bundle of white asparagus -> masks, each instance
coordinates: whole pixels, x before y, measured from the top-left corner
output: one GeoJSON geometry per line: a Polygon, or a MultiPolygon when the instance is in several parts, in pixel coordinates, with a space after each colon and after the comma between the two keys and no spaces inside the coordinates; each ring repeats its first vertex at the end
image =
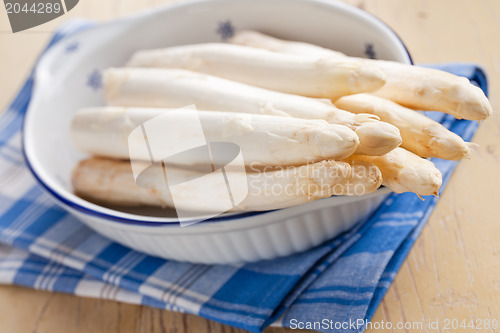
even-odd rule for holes
{"type": "Polygon", "coordinates": [[[397,192],[413,192],[420,196],[438,195],[442,180],[440,172],[427,157],[455,160],[470,156],[470,145],[444,127],[416,110],[434,110],[449,113],[460,119],[483,120],[492,113],[491,106],[481,90],[464,79],[444,72],[385,61],[355,58],[311,44],[281,40],[251,30],[235,34],[230,44],[199,44],[136,52],[124,68],[110,68],[104,72],[105,106],[79,110],[73,120],[72,131],[73,140],[78,149],[93,155],[76,166],[73,175],[74,191],[84,198],[115,205],[174,207],[178,209],[207,212],[223,210],[224,197],[212,190],[219,185],[218,171],[223,170],[225,179],[245,179],[246,197],[230,209],[251,211],[283,208],[334,195],[360,195],[373,192],[382,184],[397,192]],[[185,141],[202,143],[225,142],[239,147],[243,170],[218,165],[205,154],[179,154],[177,159],[155,160],[148,132],[150,121],[161,117],[162,121],[156,123],[156,132],[162,135],[155,147],[163,152],[178,151],[185,141]],[[176,178],[176,190],[186,194],[174,200],[166,180],[176,178]],[[204,179],[195,189],[189,180],[200,178],[204,179]],[[201,127],[191,126],[194,118],[199,119],[201,127]],[[197,109],[177,109],[194,104],[197,109]],[[138,182],[136,170],[143,170],[138,182]],[[133,150],[130,146],[147,148],[133,150]]]}

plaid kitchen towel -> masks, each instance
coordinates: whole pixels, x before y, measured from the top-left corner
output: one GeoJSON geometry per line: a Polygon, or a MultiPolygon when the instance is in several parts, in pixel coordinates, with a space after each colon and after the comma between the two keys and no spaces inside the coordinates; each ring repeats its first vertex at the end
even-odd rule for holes
{"type": "MultiPolygon", "coordinates": [[[[294,322],[330,320],[335,323],[355,322],[360,323],[370,319],[432,211],[438,199],[433,197],[423,201],[413,194],[391,195],[369,219],[333,240],[306,252],[283,258],[239,265],[198,265],[165,260],[140,253],[113,242],[101,236],[52,203],[48,196],[42,191],[26,168],[21,148],[21,127],[24,113],[29,105],[33,80],[30,76],[0,121],[0,282],[91,297],[104,298],[196,314],[232,326],[258,332],[273,322],[285,326],[292,326],[294,322]]],[[[465,120],[457,120],[451,116],[436,112],[427,114],[467,140],[471,140],[478,123],[465,120]]],[[[486,92],[486,78],[483,71],[474,65],[454,64],[442,68],[454,73],[465,74],[486,92]]],[[[63,37],[86,27],[89,23],[73,21],[56,32],[48,47],[60,41],[63,37]]],[[[446,183],[457,164],[450,161],[434,160],[446,183]]],[[[361,332],[365,328],[359,324],[345,328],[343,332],[361,332]]],[[[319,327],[324,331],[334,331],[327,327],[319,327]]]]}

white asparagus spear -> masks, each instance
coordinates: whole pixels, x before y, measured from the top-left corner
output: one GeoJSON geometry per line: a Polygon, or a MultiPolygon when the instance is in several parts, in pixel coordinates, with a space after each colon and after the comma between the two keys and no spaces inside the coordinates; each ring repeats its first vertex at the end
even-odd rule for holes
{"type": "Polygon", "coordinates": [[[337,108],[328,99],[316,99],[268,90],[200,73],[177,69],[129,68],[113,68],[105,71],[104,76],[104,85],[106,102],[110,105],[133,107],[153,107],[176,108],[194,104],[201,109],[256,114],[262,114],[282,116],[289,116],[306,119],[321,119],[333,124],[340,124],[345,125],[355,131],[359,138],[360,143],[356,151],[357,154],[372,155],[383,155],[401,144],[401,139],[398,129],[391,125],[377,120],[375,116],[364,114],[356,115],[337,108]]]}
{"type": "MultiPolygon", "coordinates": [[[[186,145],[187,140],[198,143],[203,142],[229,142],[238,145],[244,158],[245,164],[280,165],[297,165],[327,159],[341,159],[350,156],[356,149],[359,141],[355,132],[342,125],[330,124],[323,120],[305,120],[297,118],[210,111],[199,112],[192,110],[180,109],[98,107],[81,110],[75,115],[71,130],[74,143],[80,150],[97,155],[125,159],[130,158],[129,145],[135,146],[133,159],[150,160],[150,154],[159,155],[158,150],[162,152],[161,159],[179,150],[179,145],[186,145]],[[146,149],[143,135],[130,141],[129,136],[134,129],[152,119],[156,119],[144,125],[150,148],[146,149]],[[203,127],[203,131],[194,125],[198,119],[203,127]],[[150,132],[148,128],[153,128],[155,132],[150,132]]],[[[192,154],[180,162],[184,164],[206,163],[205,155],[192,154]]]]}
{"type": "Polygon", "coordinates": [[[270,51],[291,54],[305,56],[311,56],[315,57],[319,56],[340,57],[345,57],[346,55],[340,52],[303,42],[289,41],[276,38],[254,31],[242,31],[237,33],[230,39],[230,43],[240,45],[265,49],[270,51]]]}
{"type": "Polygon", "coordinates": [[[467,78],[458,76],[439,70],[414,66],[410,66],[388,61],[377,61],[377,66],[384,71],[389,79],[387,84],[375,93],[378,96],[386,98],[405,106],[412,108],[421,110],[440,111],[451,114],[458,119],[481,120],[485,119],[491,115],[493,111],[489,101],[481,89],[471,84],[467,78]]]}
{"type": "Polygon", "coordinates": [[[399,128],[403,141],[401,147],[406,149],[422,157],[435,157],[450,160],[456,160],[470,156],[470,149],[469,144],[463,141],[460,137],[437,122],[416,111],[412,110],[386,99],[368,94],[355,94],[357,95],[346,96],[339,99],[334,103],[339,107],[354,113],[368,113],[378,116],[381,120],[394,125],[399,128]]]}
{"type": "Polygon", "coordinates": [[[320,60],[309,57],[288,55],[244,46],[213,43],[181,46],[155,50],[136,51],[127,65],[133,67],[181,68],[205,73],[273,90],[312,97],[335,99],[348,94],[374,91],[380,88],[385,82],[384,74],[377,68],[347,58],[331,59],[325,58],[320,60]]]}
{"type": "MultiPolygon", "coordinates": [[[[246,174],[244,178],[234,177],[229,170],[226,176],[230,179],[246,179],[248,195],[233,211],[259,211],[283,208],[304,203],[333,195],[359,195],[375,191],[381,185],[381,173],[372,163],[356,162],[351,165],[345,162],[331,161],[322,161],[317,163],[297,167],[283,168],[278,170],[246,174]]],[[[75,192],[82,197],[112,205],[174,207],[174,203],[171,194],[165,185],[162,166],[158,165],[152,166],[143,177],[139,187],[134,180],[129,161],[121,161],[103,158],[90,158],[79,163],[74,170],[72,181],[75,192]]],[[[200,176],[196,171],[175,168],[168,165],[165,170],[178,180],[181,187],[176,187],[176,192],[181,194],[176,197],[175,208],[186,210],[206,212],[220,212],[225,210],[221,204],[227,200],[224,196],[228,192],[221,191],[214,195],[214,191],[220,184],[216,173],[205,174],[203,180],[196,189],[184,182],[200,176]]]]}
{"type": "Polygon", "coordinates": [[[371,162],[379,168],[382,174],[383,180],[382,184],[389,187],[396,193],[413,192],[420,196],[431,195],[438,195],[440,187],[442,183],[442,176],[440,172],[431,161],[422,158],[402,148],[397,148],[383,156],[373,156],[353,155],[347,161],[360,161],[371,162]]]}
{"type": "MultiPolygon", "coordinates": [[[[483,120],[492,114],[492,106],[480,88],[471,84],[467,78],[461,77],[439,70],[407,65],[390,61],[373,60],[345,57],[364,64],[381,69],[386,74],[386,84],[374,93],[378,96],[386,98],[408,107],[421,110],[440,111],[454,115],[458,119],[483,120]]],[[[282,52],[286,54],[299,55],[306,53],[312,57],[316,48],[316,59],[337,59],[342,58],[342,54],[315,45],[303,43],[302,47],[297,47],[294,42],[280,40],[280,43],[275,43],[276,39],[262,34],[255,34],[251,39],[234,37],[232,41],[237,44],[250,46],[282,52]]]]}

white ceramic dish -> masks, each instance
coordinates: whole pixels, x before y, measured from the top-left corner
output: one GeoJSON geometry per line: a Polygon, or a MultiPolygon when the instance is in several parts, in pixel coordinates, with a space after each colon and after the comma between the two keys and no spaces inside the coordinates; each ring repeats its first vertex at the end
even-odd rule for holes
{"type": "Polygon", "coordinates": [[[254,29],[284,38],[311,42],[356,56],[369,56],[411,64],[411,59],[404,45],[391,29],[379,20],[356,8],[340,3],[318,0],[212,0],[188,2],[156,9],[128,18],[97,26],[66,39],[48,51],[39,63],[35,76],[35,86],[32,100],[25,119],[23,139],[26,158],[31,171],[56,202],[93,229],[120,243],[146,253],[164,258],[203,263],[231,263],[273,258],[304,250],[321,243],[348,229],[375,210],[389,193],[388,189],[381,189],[371,195],[360,197],[334,197],[282,210],[229,215],[215,218],[203,223],[181,228],[174,218],[157,217],[127,213],[102,207],[73,195],[70,179],[71,170],[84,156],[71,145],[69,131],[71,118],[77,109],[84,106],[104,105],[99,71],[108,67],[122,65],[135,50],[193,43],[222,41],[235,30],[254,29]]]}

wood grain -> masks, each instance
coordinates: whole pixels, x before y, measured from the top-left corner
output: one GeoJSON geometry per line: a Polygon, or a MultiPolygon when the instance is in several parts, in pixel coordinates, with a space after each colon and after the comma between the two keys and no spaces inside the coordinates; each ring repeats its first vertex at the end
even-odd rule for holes
{"type": "MultiPolygon", "coordinates": [[[[439,321],[443,323],[445,319],[500,319],[500,205],[497,194],[500,183],[498,172],[500,164],[500,121],[497,114],[482,124],[474,139],[480,146],[471,160],[460,162],[438,205],[373,318],[374,322],[388,322],[439,321]]],[[[395,29],[407,45],[415,61],[419,63],[460,61],[481,63],[487,71],[490,81],[490,96],[494,109],[498,109],[500,62],[500,0],[442,0],[438,1],[424,0],[349,0],[348,2],[375,14],[395,29]]],[[[1,286],[0,291],[0,332],[180,332],[240,332],[238,330],[197,317],[109,301],[81,298],[68,295],[36,291],[14,286],[1,286]]],[[[68,15],[29,31],[12,35],[9,30],[5,12],[0,9],[0,52],[3,60],[0,64],[1,79],[0,84],[0,107],[6,105],[28,73],[31,65],[54,29],[69,17],[84,17],[100,21],[111,19],[164,3],[158,0],[141,1],[127,0],[84,0],[68,15]]],[[[406,329],[371,330],[367,332],[448,332],[442,328],[419,330],[406,329]]],[[[266,332],[287,332],[292,330],[270,327],[266,332]]],[[[472,329],[457,329],[452,332],[468,332],[472,329]]],[[[491,328],[479,332],[495,332],[491,328]]]]}

